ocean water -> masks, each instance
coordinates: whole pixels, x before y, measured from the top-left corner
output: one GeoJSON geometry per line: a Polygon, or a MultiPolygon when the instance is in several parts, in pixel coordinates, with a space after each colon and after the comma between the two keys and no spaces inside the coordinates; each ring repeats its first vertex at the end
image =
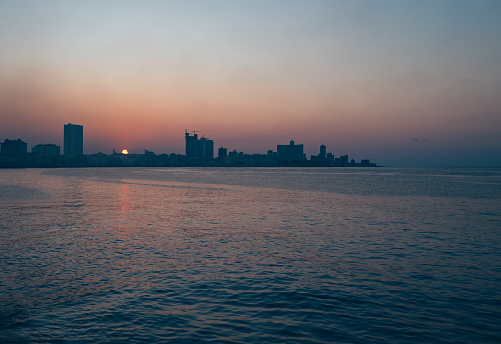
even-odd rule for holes
{"type": "Polygon", "coordinates": [[[501,169],[381,168],[77,168],[0,170],[0,343],[497,343],[501,342],[501,169]]]}

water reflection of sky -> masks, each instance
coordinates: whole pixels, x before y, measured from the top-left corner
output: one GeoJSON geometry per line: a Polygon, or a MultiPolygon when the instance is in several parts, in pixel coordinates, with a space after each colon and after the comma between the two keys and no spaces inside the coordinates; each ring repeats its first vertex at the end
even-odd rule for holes
{"type": "MultiPolygon", "coordinates": [[[[48,176],[35,171],[19,171],[14,184],[51,193],[50,199],[29,198],[17,203],[0,201],[0,239],[3,257],[0,261],[0,306],[0,317],[8,334],[19,342],[35,341],[43,335],[57,343],[70,335],[78,341],[109,341],[120,336],[142,342],[200,342],[209,337],[219,342],[233,337],[235,342],[294,342],[298,338],[307,338],[310,342],[329,343],[340,334],[347,342],[363,342],[411,333],[418,327],[423,342],[487,342],[478,329],[483,325],[488,336],[498,328],[499,271],[501,252],[499,237],[500,209],[498,200],[412,196],[352,195],[310,190],[292,190],[283,185],[274,188],[271,184],[282,180],[286,169],[280,171],[263,187],[261,175],[254,179],[234,169],[223,177],[246,180],[244,185],[220,185],[213,182],[223,180],[221,169],[196,175],[195,168],[181,182],[158,176],[134,180],[127,169],[61,169],[48,176]],[[255,340],[247,340],[248,333],[266,335],[255,340]]],[[[295,173],[294,187],[314,183],[321,185],[326,182],[323,170],[318,176],[295,173]]],[[[331,179],[353,189],[358,182],[372,183],[375,177],[368,175],[365,181],[356,176],[351,179],[331,179]]],[[[402,188],[426,188],[407,177],[392,181],[402,188]]]]}

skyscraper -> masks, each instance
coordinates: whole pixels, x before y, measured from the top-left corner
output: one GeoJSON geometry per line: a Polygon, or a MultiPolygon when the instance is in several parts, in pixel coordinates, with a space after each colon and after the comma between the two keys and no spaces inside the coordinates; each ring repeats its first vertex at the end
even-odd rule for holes
{"type": "Polygon", "coordinates": [[[76,125],[69,123],[64,126],[64,155],[66,156],[73,157],[78,156],[83,154],[83,126],[80,125],[76,125]]]}
{"type": "Polygon", "coordinates": [[[208,139],[204,137],[203,137],[198,140],[197,145],[197,154],[203,159],[213,159],[214,155],[214,144],[213,140],[208,139]]]}
{"type": "Polygon", "coordinates": [[[198,135],[197,134],[191,135],[187,132],[185,132],[185,138],[186,142],[185,149],[185,154],[187,158],[197,157],[196,156],[196,144],[198,139],[198,135]]]}
{"type": "Polygon", "coordinates": [[[186,146],[186,150],[185,150],[187,158],[197,158],[205,160],[213,159],[214,155],[214,141],[203,137],[199,139],[197,134],[191,135],[187,132],[185,134],[186,146]]]}
{"type": "Polygon", "coordinates": [[[321,145],[320,148],[320,152],[319,157],[320,155],[320,161],[323,166],[326,162],[326,147],[325,145],[321,145]]]}

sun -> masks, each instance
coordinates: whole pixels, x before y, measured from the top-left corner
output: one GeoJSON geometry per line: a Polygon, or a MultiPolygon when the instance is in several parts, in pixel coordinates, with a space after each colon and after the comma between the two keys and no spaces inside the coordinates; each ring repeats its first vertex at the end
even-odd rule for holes
{"type": "Polygon", "coordinates": [[[128,150],[127,149],[123,149],[122,152],[122,154],[126,154],[124,155],[128,154],[128,150]]]}

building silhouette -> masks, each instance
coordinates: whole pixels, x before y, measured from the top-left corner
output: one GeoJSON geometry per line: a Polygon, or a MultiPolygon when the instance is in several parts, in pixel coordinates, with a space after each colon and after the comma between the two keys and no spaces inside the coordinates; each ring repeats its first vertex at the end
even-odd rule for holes
{"type": "Polygon", "coordinates": [[[301,162],[307,159],[303,153],[303,144],[297,145],[295,143],[292,139],[289,145],[277,145],[277,158],[279,162],[301,162]]]}
{"type": "Polygon", "coordinates": [[[3,143],[0,143],[1,150],[0,152],[2,156],[15,159],[16,160],[21,160],[26,158],[27,154],[27,144],[20,139],[15,140],[5,139],[3,143]]]}
{"type": "Polygon", "coordinates": [[[39,144],[33,147],[32,148],[32,153],[36,154],[41,158],[51,158],[60,156],[60,146],[53,144],[39,144]]]}
{"type": "Polygon", "coordinates": [[[27,144],[20,139],[15,140],[5,139],[3,143],[0,143],[0,166],[5,167],[24,167],[27,163],[27,144]]]}
{"type": "Polygon", "coordinates": [[[83,154],[83,126],[69,123],[64,126],[64,155],[70,157],[74,157],[79,156],[83,154]]]}
{"type": "Polygon", "coordinates": [[[320,163],[322,165],[326,165],[327,160],[326,157],[326,147],[325,145],[321,145],[320,148],[320,155],[319,153],[320,163]]]}
{"type": "Polygon", "coordinates": [[[320,145],[320,150],[318,155],[312,155],[310,160],[310,164],[313,166],[334,166],[335,162],[333,153],[328,153],[325,145],[320,145]]]}
{"type": "Polygon", "coordinates": [[[198,134],[191,135],[187,132],[185,132],[185,137],[186,143],[185,148],[186,158],[188,159],[192,158],[204,160],[213,159],[214,157],[214,141],[204,137],[198,139],[198,134]]]}
{"type": "Polygon", "coordinates": [[[368,159],[364,159],[359,163],[345,155],[335,158],[334,154],[327,152],[326,145],[321,145],[318,155],[311,155],[311,159],[307,160],[303,150],[303,144],[297,145],[292,139],[288,145],[277,145],[277,151],[269,150],[264,154],[248,154],[243,152],[231,151],[225,147],[220,147],[217,151],[217,159],[214,159],[214,141],[197,135],[197,131],[185,132],[186,148],[186,155],[178,154],[156,154],[145,149],[143,154],[125,154],[117,153],[114,148],[111,155],[100,153],[89,155],[83,155],[83,126],[69,123],[64,125],[64,156],[61,156],[61,147],[54,144],[37,144],[31,149],[31,153],[27,153],[27,144],[20,139],[14,140],[6,139],[0,146],[0,168],[48,167],[125,166],[250,166],[254,167],[264,166],[325,167],[378,167],[368,159]]]}
{"type": "Polygon", "coordinates": [[[221,147],[218,150],[218,158],[221,159],[225,158],[228,154],[227,153],[227,148],[221,147]]]}
{"type": "Polygon", "coordinates": [[[348,155],[344,155],[337,158],[335,158],[335,166],[338,166],[345,167],[349,166],[349,157],[348,155]]]}

